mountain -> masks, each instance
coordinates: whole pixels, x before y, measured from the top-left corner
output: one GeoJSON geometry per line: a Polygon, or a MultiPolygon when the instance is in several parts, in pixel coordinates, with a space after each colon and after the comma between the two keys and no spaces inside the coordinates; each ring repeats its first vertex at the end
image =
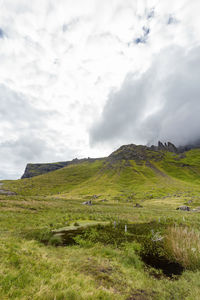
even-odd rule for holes
{"type": "Polygon", "coordinates": [[[8,181],[4,183],[6,189],[22,195],[56,195],[60,194],[66,197],[73,197],[90,198],[93,194],[103,199],[119,199],[123,198],[132,199],[145,199],[165,196],[179,193],[185,191],[199,192],[200,188],[200,149],[194,149],[184,152],[170,143],[166,144],[159,143],[157,147],[153,146],[150,147],[132,144],[123,146],[118,149],[105,158],[74,160],[70,162],[53,164],[39,164],[28,165],[22,179],[14,181],[8,181]],[[41,171],[44,174],[38,175],[41,171]],[[29,176],[29,178],[24,177],[29,176]]]}
{"type": "MultiPolygon", "coordinates": [[[[145,146],[140,146],[142,145],[137,146],[133,144],[127,145],[125,145],[121,147],[110,155],[109,158],[113,158],[126,159],[132,159],[139,160],[143,158],[144,160],[147,159],[146,154],[151,152],[152,151],[158,152],[163,151],[167,151],[176,153],[183,152],[185,148],[176,148],[173,144],[169,142],[164,144],[163,143],[159,141],[157,146],[153,146],[149,147],[145,146]]],[[[85,162],[93,162],[97,160],[101,160],[105,158],[90,158],[78,159],[76,158],[71,161],[51,163],[42,163],[32,164],[30,163],[26,165],[25,171],[21,178],[28,178],[44,174],[53,171],[57,170],[70,165],[79,164],[85,162]]]]}

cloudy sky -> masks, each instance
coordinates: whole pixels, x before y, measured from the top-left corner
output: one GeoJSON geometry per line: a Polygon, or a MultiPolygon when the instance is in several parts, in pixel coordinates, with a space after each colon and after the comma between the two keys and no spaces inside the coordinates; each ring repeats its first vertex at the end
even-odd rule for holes
{"type": "Polygon", "coordinates": [[[122,144],[135,143],[147,144],[170,140],[178,145],[185,144],[200,138],[200,83],[200,23],[199,18],[200,0],[56,0],[36,0],[32,1],[22,0],[0,0],[0,179],[20,178],[27,162],[47,162],[71,160],[76,157],[97,157],[107,155],[122,144]]]}

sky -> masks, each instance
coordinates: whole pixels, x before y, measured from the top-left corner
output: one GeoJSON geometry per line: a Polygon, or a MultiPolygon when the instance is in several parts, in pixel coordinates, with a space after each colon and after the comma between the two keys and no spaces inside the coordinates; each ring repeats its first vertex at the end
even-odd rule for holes
{"type": "Polygon", "coordinates": [[[21,177],[27,163],[65,161],[75,158],[106,156],[123,144],[156,144],[158,140],[174,142],[177,146],[193,142],[200,138],[200,83],[200,23],[199,18],[200,0],[56,0],[36,0],[32,1],[22,0],[0,0],[0,179],[16,179],[21,177]]]}

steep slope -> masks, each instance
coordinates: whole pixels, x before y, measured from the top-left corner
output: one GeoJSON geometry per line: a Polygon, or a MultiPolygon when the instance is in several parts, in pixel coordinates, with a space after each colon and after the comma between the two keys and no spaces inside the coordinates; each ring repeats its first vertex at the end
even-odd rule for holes
{"type": "Polygon", "coordinates": [[[58,194],[70,191],[82,183],[86,181],[96,173],[101,167],[103,163],[103,159],[90,162],[83,162],[79,164],[71,164],[66,167],[62,168],[58,170],[34,177],[16,180],[14,181],[8,181],[4,182],[4,186],[3,187],[22,195],[45,195],[58,194]]]}
{"type": "MultiPolygon", "coordinates": [[[[21,179],[26,178],[34,177],[37,176],[50,172],[60,169],[73,164],[79,164],[85,162],[93,162],[97,159],[92,158],[78,159],[77,158],[70,161],[63,162],[49,163],[27,164],[25,171],[21,178],[21,179]]],[[[100,158],[97,160],[101,160],[100,158]]]]}
{"type": "Polygon", "coordinates": [[[3,184],[5,188],[22,195],[52,195],[61,194],[67,197],[90,197],[95,194],[100,195],[105,198],[119,199],[124,197],[129,199],[142,198],[147,199],[187,191],[196,193],[200,191],[200,149],[195,149],[182,153],[176,153],[165,150],[153,150],[145,146],[126,145],[121,147],[107,158],[98,160],[83,161],[77,164],[73,163],[58,170],[34,177],[15,181],[8,181],[3,184]]]}

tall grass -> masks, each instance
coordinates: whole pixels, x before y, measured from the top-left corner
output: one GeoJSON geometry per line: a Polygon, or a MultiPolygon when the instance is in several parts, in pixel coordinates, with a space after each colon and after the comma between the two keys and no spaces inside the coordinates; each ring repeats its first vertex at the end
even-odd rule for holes
{"type": "Polygon", "coordinates": [[[167,233],[165,239],[165,248],[169,257],[179,263],[184,267],[188,269],[194,270],[200,268],[200,232],[197,231],[193,229],[191,229],[187,227],[174,226],[167,229],[167,233]]]}

